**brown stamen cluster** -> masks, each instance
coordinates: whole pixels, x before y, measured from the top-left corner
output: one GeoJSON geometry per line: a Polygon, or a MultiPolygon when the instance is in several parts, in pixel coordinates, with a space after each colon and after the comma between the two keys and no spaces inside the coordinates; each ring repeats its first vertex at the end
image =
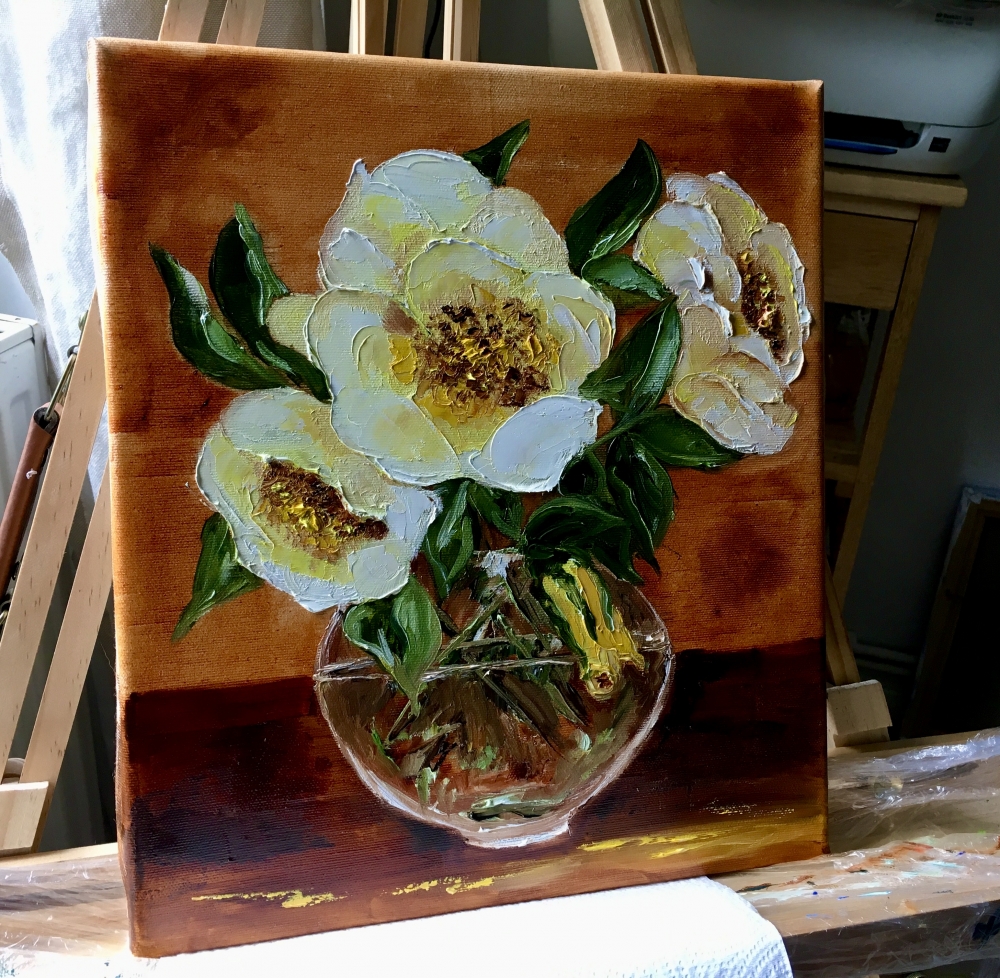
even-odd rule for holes
{"type": "Polygon", "coordinates": [[[741,311],[748,325],[767,342],[774,356],[779,358],[784,352],[787,340],[784,329],[780,304],[782,299],[773,285],[767,271],[756,262],[752,253],[745,252],[738,256],[737,263],[742,280],[741,311]]]}
{"type": "Polygon", "coordinates": [[[296,544],[322,558],[336,558],[348,541],[362,539],[381,540],[388,534],[388,528],[381,520],[356,516],[347,509],[339,492],[316,475],[283,461],[270,460],[264,468],[255,515],[262,516],[273,525],[284,529],[291,534],[296,544]]]}
{"type": "Polygon", "coordinates": [[[476,305],[446,305],[428,322],[428,334],[418,338],[420,370],[419,393],[431,391],[435,400],[473,416],[487,412],[498,406],[520,408],[551,388],[548,375],[555,354],[540,341],[536,317],[520,299],[508,298],[501,301],[486,300],[476,305]]]}

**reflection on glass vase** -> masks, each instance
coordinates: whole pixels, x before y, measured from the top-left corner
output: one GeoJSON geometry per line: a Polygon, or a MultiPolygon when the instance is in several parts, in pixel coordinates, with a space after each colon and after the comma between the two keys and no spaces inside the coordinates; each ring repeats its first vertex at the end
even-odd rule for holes
{"type": "Polygon", "coordinates": [[[637,587],[568,562],[558,575],[535,580],[519,555],[501,550],[479,554],[469,583],[449,595],[439,611],[446,628],[438,663],[425,673],[416,701],[409,699],[377,662],[344,636],[342,612],[335,615],[317,653],[316,688],[321,708],[343,753],[372,793],[414,818],[458,831],[470,844],[488,847],[525,846],[566,832],[571,814],[624,771],[663,711],[672,682],[674,661],[666,628],[637,587]]]}

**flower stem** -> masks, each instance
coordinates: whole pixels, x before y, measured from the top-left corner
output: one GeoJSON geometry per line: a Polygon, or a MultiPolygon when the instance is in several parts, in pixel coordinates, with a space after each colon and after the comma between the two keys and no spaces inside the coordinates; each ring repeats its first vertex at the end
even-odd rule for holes
{"type": "Polygon", "coordinates": [[[447,658],[449,654],[455,650],[480,628],[502,605],[507,598],[502,590],[488,606],[483,609],[475,618],[458,633],[444,649],[437,661],[441,661],[447,658]]]}
{"type": "Polygon", "coordinates": [[[595,440],[589,447],[593,449],[609,441],[636,426],[651,415],[656,408],[642,412],[631,418],[626,419],[617,423],[613,428],[595,440]]]}

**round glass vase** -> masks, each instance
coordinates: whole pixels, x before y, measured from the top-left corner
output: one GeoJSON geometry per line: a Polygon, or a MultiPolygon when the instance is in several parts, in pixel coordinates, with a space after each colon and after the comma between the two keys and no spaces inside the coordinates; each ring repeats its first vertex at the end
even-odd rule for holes
{"type": "Polygon", "coordinates": [[[320,707],[341,750],[364,784],[379,798],[416,819],[458,831],[470,844],[487,847],[526,846],[566,832],[572,814],[625,770],[662,713],[672,684],[674,660],[665,626],[638,588],[602,572],[607,594],[638,654],[629,658],[611,689],[587,685],[584,658],[565,644],[539,596],[542,592],[518,554],[496,550],[476,556],[470,584],[452,592],[441,607],[445,628],[440,664],[426,672],[418,698],[413,704],[375,660],[343,635],[343,614],[337,611],[318,650],[315,680],[320,707]]]}

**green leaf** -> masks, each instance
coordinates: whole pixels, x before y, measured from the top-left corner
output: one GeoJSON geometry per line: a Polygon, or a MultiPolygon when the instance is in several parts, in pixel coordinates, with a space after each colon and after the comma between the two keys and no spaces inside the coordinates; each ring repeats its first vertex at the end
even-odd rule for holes
{"type": "Polygon", "coordinates": [[[474,537],[472,520],[467,507],[470,482],[466,480],[454,480],[440,485],[437,490],[443,510],[430,526],[424,540],[422,551],[427,558],[431,568],[438,593],[442,600],[448,596],[452,587],[467,566],[474,550],[474,537]]]}
{"type": "Polygon", "coordinates": [[[353,643],[371,654],[390,675],[394,674],[396,663],[396,654],[390,642],[391,628],[391,600],[378,600],[350,607],[344,616],[343,630],[346,637],[353,643]]]}
{"type": "Polygon", "coordinates": [[[580,455],[571,461],[564,470],[559,483],[559,492],[565,496],[589,496],[600,504],[610,507],[615,505],[608,489],[607,477],[604,466],[594,451],[588,448],[580,455]]]}
{"type": "Polygon", "coordinates": [[[679,353],[681,341],[681,325],[675,302],[669,301],[660,305],[634,327],[621,343],[613,348],[608,358],[586,378],[580,388],[580,395],[606,403],[618,414],[631,418],[657,405],[667,390],[679,353]]]}
{"type": "Polygon", "coordinates": [[[632,433],[643,441],[662,464],[668,466],[699,468],[706,470],[715,470],[743,458],[742,454],[721,445],[709,436],[703,429],[666,406],[661,406],[640,421],[631,429],[632,433]]]}
{"type": "Polygon", "coordinates": [[[660,544],[673,517],[673,488],[668,474],[649,448],[638,438],[627,432],[615,439],[608,450],[607,463],[608,482],[620,511],[631,522],[633,548],[659,572],[659,566],[655,556],[655,548],[660,544]]]}
{"type": "Polygon", "coordinates": [[[286,386],[286,380],[281,374],[256,359],[211,315],[205,291],[195,277],[162,248],[149,244],[150,254],[165,284],[170,302],[170,320],[174,345],[184,358],[204,375],[228,387],[241,390],[265,389],[286,386]]]}
{"type": "Polygon", "coordinates": [[[289,290],[273,270],[266,258],[262,238],[242,204],[236,204],[236,218],[227,223],[220,232],[209,269],[210,285],[222,312],[246,343],[255,356],[285,376],[288,384],[305,390],[321,401],[329,402],[331,397],[326,376],[305,355],[274,340],[267,327],[267,314],[274,301],[289,294],[289,290]]]}
{"type": "Polygon", "coordinates": [[[588,564],[596,557],[621,579],[642,581],[631,563],[629,526],[625,519],[615,511],[585,497],[565,496],[547,501],[534,511],[525,526],[522,552],[527,560],[539,567],[544,567],[565,556],[572,556],[588,564]]]}
{"type": "Polygon", "coordinates": [[[604,293],[619,311],[629,311],[665,301],[671,298],[672,294],[652,273],[625,254],[618,252],[587,260],[580,273],[584,279],[604,293]]]}
{"type": "Polygon", "coordinates": [[[502,185],[515,155],[527,140],[530,129],[530,120],[525,119],[480,147],[464,153],[462,157],[474,166],[496,186],[502,185]]]}
{"type": "Polygon", "coordinates": [[[402,640],[402,654],[393,673],[393,677],[415,706],[417,698],[423,687],[423,676],[435,662],[441,650],[443,633],[433,602],[425,589],[415,577],[411,576],[404,587],[394,598],[392,604],[392,622],[402,640]]]}
{"type": "Polygon", "coordinates": [[[523,519],[523,504],[519,494],[505,490],[489,487],[476,483],[470,483],[468,493],[469,501],[480,517],[513,541],[519,540],[521,535],[521,526],[523,519]]]}
{"type": "Polygon", "coordinates": [[[206,520],[201,533],[202,549],[194,575],[191,600],[182,613],[172,634],[172,641],[176,642],[184,638],[200,618],[217,605],[255,589],[264,582],[238,563],[234,537],[224,517],[219,514],[213,514],[206,520]]]}
{"type": "Polygon", "coordinates": [[[565,236],[571,268],[578,275],[586,261],[617,251],[631,239],[643,221],[654,210],[662,191],[663,181],[661,168],[650,146],[640,139],[622,169],[600,190],[574,213],[567,226],[565,236]]]}

